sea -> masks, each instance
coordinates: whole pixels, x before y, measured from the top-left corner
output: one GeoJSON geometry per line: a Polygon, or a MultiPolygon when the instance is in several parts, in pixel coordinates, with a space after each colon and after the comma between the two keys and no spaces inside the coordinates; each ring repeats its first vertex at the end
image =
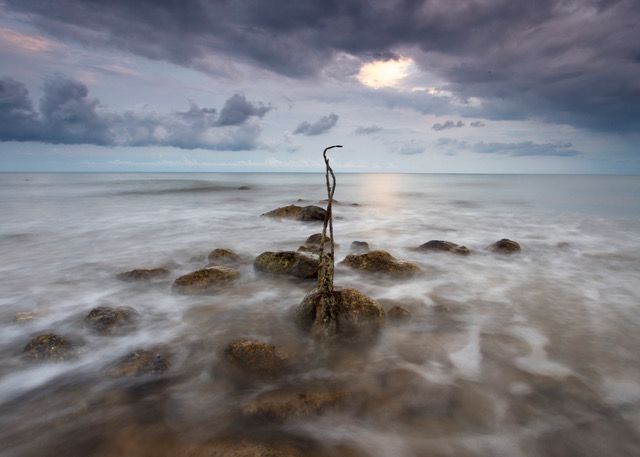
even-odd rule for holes
{"type": "Polygon", "coordinates": [[[319,173],[0,173],[0,454],[4,456],[278,455],[248,444],[236,451],[232,442],[285,444],[303,455],[395,457],[494,456],[640,456],[640,176],[585,175],[379,174],[337,174],[334,210],[335,286],[355,288],[388,308],[399,304],[412,314],[406,322],[387,322],[379,337],[364,347],[333,348],[330,356],[292,322],[291,311],[314,286],[314,281],[269,276],[254,270],[253,259],[264,251],[296,251],[323,224],[266,218],[260,215],[282,205],[326,205],[325,175],[319,173]],[[271,343],[292,362],[287,376],[262,384],[244,386],[226,378],[224,348],[239,337],[271,343]],[[268,391],[308,385],[341,385],[348,393],[342,403],[328,407],[284,405],[282,416],[248,420],[245,406],[268,391]],[[241,256],[238,280],[208,295],[182,295],[171,289],[174,278],[206,266],[209,251],[227,247],[241,256]],[[357,272],[340,263],[356,240],[418,265],[422,272],[407,279],[357,272]],[[133,350],[150,349],[165,353],[170,367],[164,374],[115,379],[109,370],[133,350]],[[86,325],[85,316],[97,306],[129,307],[137,313],[136,325],[125,334],[99,335],[86,325]],[[78,350],[71,360],[32,362],[22,354],[31,337],[51,332],[70,340],[78,350]],[[158,267],[169,269],[169,277],[145,282],[125,282],[116,276],[125,270],[158,267]],[[415,250],[429,240],[447,240],[470,248],[470,256],[415,250]],[[519,242],[522,251],[509,255],[494,253],[489,246],[503,237],[519,242]]]}

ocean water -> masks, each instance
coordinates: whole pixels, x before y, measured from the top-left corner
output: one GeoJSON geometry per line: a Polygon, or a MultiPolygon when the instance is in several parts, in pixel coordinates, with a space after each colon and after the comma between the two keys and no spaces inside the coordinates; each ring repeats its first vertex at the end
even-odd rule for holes
{"type": "Polygon", "coordinates": [[[397,302],[412,312],[411,320],[403,324],[387,324],[379,339],[365,349],[348,349],[329,360],[321,360],[311,340],[292,325],[289,312],[315,283],[266,277],[253,270],[252,258],[267,250],[296,250],[308,236],[321,230],[321,224],[268,219],[259,214],[290,203],[315,204],[326,197],[322,174],[205,174],[0,174],[0,453],[4,456],[91,455],[209,455],[178,451],[229,435],[292,442],[309,449],[309,455],[390,456],[628,456],[640,454],[640,176],[612,176],[338,174],[334,226],[338,261],[348,254],[351,242],[358,239],[419,265],[423,273],[407,280],[371,277],[337,265],[336,285],[356,288],[388,307],[397,302]],[[311,381],[348,385],[348,401],[340,407],[281,422],[253,422],[242,419],[242,407],[258,395],[284,384],[298,386],[311,381]],[[283,380],[247,389],[225,379],[220,353],[231,340],[243,337],[274,343],[297,367],[283,380]],[[231,248],[243,257],[239,280],[214,295],[186,296],[171,292],[175,277],[206,265],[206,253],[218,247],[231,248]],[[160,348],[170,360],[170,369],[159,381],[147,378],[112,379],[108,370],[127,353],[140,348],[160,348]],[[129,306],[140,314],[136,327],[124,335],[98,336],[83,324],[84,317],[95,306],[129,306]],[[31,336],[52,331],[78,344],[79,356],[66,362],[31,363],[21,355],[31,336]],[[131,268],[165,266],[172,271],[168,279],[139,284],[119,281],[115,275],[131,268]],[[417,252],[414,248],[434,238],[466,245],[473,252],[470,256],[417,252]],[[501,237],[519,241],[523,251],[511,256],[497,255],[486,248],[501,237]],[[33,320],[15,322],[19,312],[33,312],[33,320]]]}

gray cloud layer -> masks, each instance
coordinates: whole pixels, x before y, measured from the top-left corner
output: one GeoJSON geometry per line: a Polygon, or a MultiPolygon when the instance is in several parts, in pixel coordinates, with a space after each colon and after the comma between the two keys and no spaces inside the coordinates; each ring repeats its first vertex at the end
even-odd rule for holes
{"type": "Polygon", "coordinates": [[[38,109],[34,108],[27,89],[23,84],[10,78],[0,79],[0,141],[36,141],[58,144],[82,144],[136,146],[171,146],[186,149],[201,148],[215,150],[248,150],[256,148],[261,130],[259,126],[249,122],[251,118],[262,118],[271,108],[263,104],[250,102],[241,94],[235,94],[226,101],[219,114],[212,108],[202,108],[192,102],[189,110],[163,115],[152,113],[112,113],[101,109],[99,101],[90,97],[86,86],[80,82],[59,76],[46,79],[38,109]]]}
{"type": "Polygon", "coordinates": [[[370,125],[372,126],[360,126],[355,129],[354,132],[357,135],[368,135],[372,134],[377,133],[383,130],[383,128],[379,126],[375,125],[370,125]]]}
{"type": "Polygon", "coordinates": [[[294,130],[293,134],[303,134],[309,136],[313,136],[322,134],[327,132],[333,128],[336,124],[339,118],[339,116],[333,113],[332,113],[327,116],[324,116],[315,122],[311,123],[305,121],[298,125],[298,127],[294,130]]]}
{"type": "Polygon", "coordinates": [[[455,121],[447,120],[446,122],[442,123],[436,123],[432,125],[432,129],[436,131],[440,131],[448,129],[465,127],[464,126],[465,124],[461,121],[453,122],[455,121]]]}
{"type": "MultiPolygon", "coordinates": [[[[114,48],[156,60],[162,60],[212,73],[220,73],[220,67],[210,63],[222,55],[294,78],[313,77],[330,64],[339,53],[345,52],[365,60],[394,57],[400,49],[411,53],[422,67],[445,81],[446,89],[460,99],[480,98],[485,102],[470,114],[489,119],[522,119],[531,117],[601,131],[631,132],[640,130],[640,27],[640,3],[636,0],[541,0],[533,2],[506,0],[371,0],[306,0],[238,0],[231,2],[155,0],[57,0],[54,9],[47,0],[1,0],[8,10],[28,13],[31,21],[42,30],[55,36],[89,45],[114,48]]],[[[429,112],[430,108],[406,99],[405,106],[429,112]]]]}
{"type": "Polygon", "coordinates": [[[573,148],[573,144],[569,142],[536,143],[531,141],[515,142],[506,143],[502,142],[477,142],[471,144],[467,141],[450,138],[439,138],[435,143],[437,147],[446,149],[450,151],[463,150],[467,150],[482,154],[494,154],[514,157],[531,156],[540,156],[573,157],[583,153],[573,148]]]}

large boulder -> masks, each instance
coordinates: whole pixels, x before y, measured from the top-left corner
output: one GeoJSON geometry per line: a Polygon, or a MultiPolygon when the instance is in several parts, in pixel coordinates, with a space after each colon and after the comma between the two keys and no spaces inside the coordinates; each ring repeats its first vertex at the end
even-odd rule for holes
{"type": "Polygon", "coordinates": [[[319,263],[318,259],[299,252],[288,251],[273,252],[269,251],[261,254],[255,259],[254,264],[255,268],[259,271],[271,274],[286,275],[304,279],[316,278],[318,273],[319,263]]]}
{"type": "Polygon", "coordinates": [[[255,340],[241,339],[232,342],[224,349],[224,358],[228,369],[234,377],[241,379],[251,378],[254,379],[274,379],[283,373],[287,367],[287,361],[276,349],[274,345],[255,340]]]}
{"type": "Polygon", "coordinates": [[[326,214],[326,210],[317,206],[311,205],[303,207],[295,205],[289,205],[284,207],[278,208],[261,215],[267,217],[290,219],[302,221],[324,221],[326,214]]]}
{"type": "Polygon", "coordinates": [[[345,401],[346,391],[339,387],[329,384],[316,382],[303,385],[287,386],[263,393],[247,403],[241,409],[243,416],[270,421],[281,421],[312,416],[337,407],[345,401]]]}
{"type": "Polygon", "coordinates": [[[176,291],[185,294],[201,294],[214,293],[220,289],[221,287],[238,278],[240,273],[236,270],[228,267],[220,266],[213,266],[186,274],[178,278],[174,281],[173,288],[176,291]]]}
{"type": "Polygon", "coordinates": [[[225,266],[236,265],[240,260],[240,256],[230,249],[218,248],[212,251],[208,254],[208,258],[209,266],[225,266]]]}
{"type": "Polygon", "coordinates": [[[341,289],[337,288],[330,294],[334,304],[333,314],[334,318],[333,322],[329,322],[324,314],[327,297],[326,292],[315,289],[305,296],[302,302],[295,310],[295,320],[302,329],[323,336],[336,336],[349,339],[369,339],[377,335],[383,326],[385,318],[385,312],[380,304],[355,289],[349,288],[341,289]]]}
{"type": "Polygon", "coordinates": [[[52,333],[45,333],[33,337],[25,347],[23,353],[26,358],[35,361],[62,361],[70,359],[75,355],[75,351],[71,342],[62,337],[52,333]]]}
{"type": "Polygon", "coordinates": [[[123,331],[132,326],[134,320],[137,315],[136,311],[131,308],[123,307],[118,307],[114,308],[105,306],[101,306],[91,310],[85,318],[85,323],[94,331],[102,335],[109,335],[123,331]]]}
{"type": "Polygon", "coordinates": [[[142,269],[135,269],[120,273],[117,276],[118,279],[124,281],[144,281],[160,279],[167,277],[169,274],[169,270],[165,268],[159,267],[158,268],[142,269]]]}
{"type": "Polygon", "coordinates": [[[159,374],[168,370],[169,364],[166,358],[160,353],[147,350],[137,350],[130,353],[121,360],[110,372],[111,376],[115,378],[124,377],[138,377],[136,376],[159,374]]]}
{"type": "Polygon", "coordinates": [[[494,252],[504,254],[509,254],[517,252],[521,250],[519,243],[509,239],[505,239],[498,240],[498,241],[491,245],[490,249],[494,252]]]}
{"type": "Polygon", "coordinates": [[[341,263],[346,265],[354,269],[369,273],[379,273],[396,277],[410,276],[421,271],[419,267],[414,263],[397,259],[387,252],[379,250],[380,251],[372,251],[362,254],[349,254],[341,263]]]}
{"type": "Polygon", "coordinates": [[[470,255],[470,250],[466,246],[462,246],[455,243],[449,241],[439,240],[431,240],[418,247],[419,250],[428,251],[432,251],[449,252],[460,255],[470,255]]]}

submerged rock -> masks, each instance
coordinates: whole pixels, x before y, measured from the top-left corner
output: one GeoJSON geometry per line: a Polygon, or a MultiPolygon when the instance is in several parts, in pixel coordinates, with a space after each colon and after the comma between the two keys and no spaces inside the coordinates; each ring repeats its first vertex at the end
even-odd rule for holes
{"type": "Polygon", "coordinates": [[[72,344],[67,339],[52,333],[46,333],[38,335],[31,339],[29,343],[25,347],[23,351],[25,357],[31,360],[38,361],[42,361],[46,360],[53,361],[62,361],[70,359],[76,354],[72,344]]]}
{"type": "Polygon", "coordinates": [[[36,313],[32,311],[25,311],[23,312],[19,312],[15,313],[14,318],[14,322],[17,323],[22,323],[34,320],[36,317],[36,313]]]}
{"type": "Polygon", "coordinates": [[[404,322],[412,318],[412,316],[410,312],[404,308],[398,305],[395,305],[387,311],[386,315],[390,321],[399,322],[404,322]]]}
{"type": "Polygon", "coordinates": [[[238,278],[240,273],[236,270],[228,267],[220,266],[213,266],[186,274],[176,279],[173,285],[173,289],[183,294],[199,294],[214,293],[224,285],[238,278]]]}
{"type": "Polygon", "coordinates": [[[170,274],[169,270],[165,268],[159,267],[160,268],[142,269],[135,269],[120,273],[116,276],[119,280],[128,281],[144,281],[164,278],[170,274]]]}
{"type": "MultiPolygon", "coordinates": [[[[300,246],[298,249],[299,252],[308,252],[314,254],[320,254],[321,249],[322,245],[322,233],[317,233],[308,237],[304,245],[300,246]]],[[[324,246],[325,251],[330,250],[331,238],[327,236],[325,239],[324,246]]]]}
{"type": "Polygon", "coordinates": [[[350,254],[341,262],[354,269],[370,273],[381,273],[397,277],[406,276],[410,276],[421,271],[419,267],[414,263],[397,259],[385,251],[373,251],[363,254],[350,254]]]}
{"type": "Polygon", "coordinates": [[[354,241],[351,243],[350,250],[351,252],[357,254],[364,254],[369,252],[370,248],[368,243],[364,241],[354,241]]]}
{"type": "Polygon", "coordinates": [[[428,251],[434,251],[451,252],[455,254],[464,255],[470,255],[470,250],[466,246],[462,246],[452,242],[441,240],[431,240],[418,247],[419,250],[428,251]]]}
{"type": "Polygon", "coordinates": [[[322,208],[317,206],[311,205],[303,207],[295,205],[289,205],[284,207],[278,208],[263,214],[261,216],[296,220],[303,221],[324,221],[327,212],[322,208]]]}
{"type": "Polygon", "coordinates": [[[240,256],[230,249],[218,248],[211,251],[208,255],[209,266],[220,266],[233,265],[237,264],[240,260],[240,256]]]}
{"type": "Polygon", "coordinates": [[[251,187],[247,185],[242,185],[244,186],[240,186],[236,189],[239,190],[251,190],[251,187]]]}
{"type": "Polygon", "coordinates": [[[241,339],[232,342],[224,349],[224,357],[228,367],[233,373],[239,377],[244,377],[248,376],[252,378],[263,379],[272,379],[280,375],[285,371],[287,363],[285,358],[278,353],[274,345],[254,340],[245,339],[241,339]]]}
{"type": "Polygon", "coordinates": [[[115,308],[104,306],[93,308],[85,318],[85,322],[91,329],[100,334],[105,335],[109,335],[125,329],[133,324],[134,319],[137,314],[135,310],[125,307],[119,307],[115,308]]]}
{"type": "Polygon", "coordinates": [[[316,278],[318,273],[319,263],[318,259],[298,252],[288,251],[272,252],[268,251],[261,254],[255,259],[254,264],[255,268],[259,271],[271,274],[286,275],[304,279],[316,278]]]}
{"type": "Polygon", "coordinates": [[[378,334],[384,324],[385,316],[383,308],[374,300],[352,288],[334,289],[332,295],[335,305],[334,314],[335,322],[329,322],[323,314],[325,295],[319,289],[315,289],[309,293],[295,310],[295,320],[302,329],[320,335],[335,336],[358,339],[368,339],[378,334]]]}
{"type": "Polygon", "coordinates": [[[116,378],[123,377],[132,377],[153,374],[159,374],[168,370],[169,366],[168,361],[159,353],[146,350],[136,350],[124,357],[110,372],[111,376],[116,378]]]}
{"type": "Polygon", "coordinates": [[[318,414],[338,406],[344,402],[347,391],[335,386],[317,383],[304,385],[287,386],[263,393],[243,406],[241,410],[243,416],[270,421],[283,421],[296,418],[303,418],[318,414]]]}
{"type": "Polygon", "coordinates": [[[501,239],[493,244],[490,248],[493,252],[505,254],[509,254],[517,252],[521,250],[520,244],[516,242],[509,239],[501,239]]]}

